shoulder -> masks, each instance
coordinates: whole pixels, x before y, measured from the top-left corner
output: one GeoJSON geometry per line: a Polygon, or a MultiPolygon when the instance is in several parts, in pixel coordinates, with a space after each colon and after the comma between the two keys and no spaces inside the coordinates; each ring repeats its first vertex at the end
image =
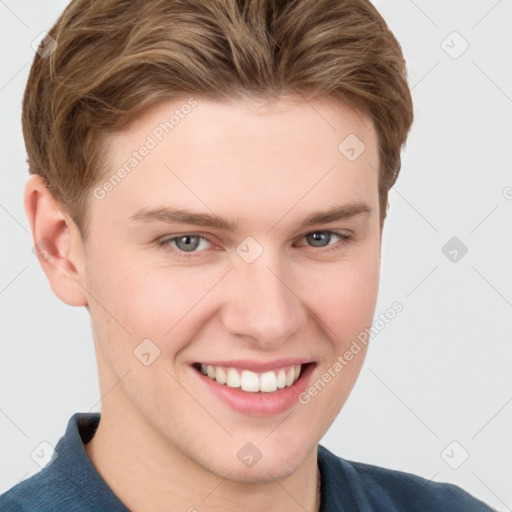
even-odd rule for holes
{"type": "Polygon", "coordinates": [[[41,471],[14,486],[0,497],[0,512],[39,512],[43,511],[82,512],[108,510],[112,512],[126,511],[126,509],[109,488],[94,468],[87,455],[83,443],[87,441],[93,436],[99,422],[99,413],[76,413],[70,418],[65,434],[59,441],[55,449],[51,460],[41,471]]]}
{"type": "Polygon", "coordinates": [[[350,463],[359,480],[364,483],[366,487],[372,489],[372,497],[377,504],[385,500],[396,510],[417,510],[437,512],[478,512],[491,511],[492,509],[456,485],[446,483],[434,482],[413,474],[355,462],[350,463]]]}
{"type": "Polygon", "coordinates": [[[51,464],[29,478],[19,483],[0,496],[0,510],[3,512],[25,512],[39,510],[52,510],[56,503],[69,496],[69,484],[63,476],[58,477],[56,473],[50,470],[51,464]]]}
{"type": "MultiPolygon", "coordinates": [[[[413,474],[343,459],[319,445],[319,460],[320,470],[325,472],[327,490],[336,493],[336,489],[349,489],[354,503],[354,510],[372,510],[400,512],[408,512],[412,510],[420,510],[424,512],[493,512],[491,508],[454,484],[434,482],[413,474]],[[337,486],[333,485],[335,481],[339,482],[337,486]]],[[[321,481],[324,483],[324,474],[321,481]]]]}

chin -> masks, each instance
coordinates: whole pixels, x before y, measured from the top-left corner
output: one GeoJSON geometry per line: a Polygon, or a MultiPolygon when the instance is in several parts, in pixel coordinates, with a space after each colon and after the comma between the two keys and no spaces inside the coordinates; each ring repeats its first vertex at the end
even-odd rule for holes
{"type": "Polygon", "coordinates": [[[251,468],[244,467],[241,463],[231,465],[224,474],[229,480],[241,483],[248,483],[252,484],[263,483],[275,480],[280,480],[293,474],[298,468],[301,463],[292,463],[285,458],[278,457],[274,459],[265,461],[262,459],[251,468]]]}
{"type": "Polygon", "coordinates": [[[216,460],[210,459],[204,461],[203,467],[216,475],[241,483],[261,483],[288,477],[298,469],[310,453],[305,447],[304,442],[297,446],[269,446],[267,441],[267,448],[258,449],[256,445],[248,442],[229,449],[222,453],[213,454],[216,460]]]}

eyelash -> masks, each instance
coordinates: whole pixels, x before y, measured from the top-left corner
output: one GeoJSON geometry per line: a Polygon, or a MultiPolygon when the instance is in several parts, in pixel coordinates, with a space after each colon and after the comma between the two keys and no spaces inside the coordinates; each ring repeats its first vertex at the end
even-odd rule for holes
{"type": "MultiPolygon", "coordinates": [[[[162,248],[165,251],[170,251],[180,258],[187,259],[191,259],[195,257],[203,251],[193,251],[189,252],[183,251],[171,245],[171,242],[185,236],[190,236],[197,237],[210,243],[214,243],[207,237],[193,233],[184,233],[179,235],[175,235],[171,237],[164,238],[157,241],[158,246],[162,248]]],[[[325,250],[320,252],[330,252],[342,250],[346,246],[353,240],[353,236],[345,233],[333,230],[319,230],[306,233],[300,239],[304,238],[311,234],[318,233],[328,234],[336,236],[340,238],[339,243],[323,247],[317,248],[325,250]]]]}

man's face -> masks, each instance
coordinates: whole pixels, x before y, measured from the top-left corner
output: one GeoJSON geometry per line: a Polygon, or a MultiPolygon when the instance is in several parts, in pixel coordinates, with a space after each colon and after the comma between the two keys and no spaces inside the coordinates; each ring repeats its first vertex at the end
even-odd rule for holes
{"type": "Polygon", "coordinates": [[[128,131],[112,136],[108,142],[109,171],[90,197],[89,234],[83,265],[99,366],[105,421],[118,422],[141,438],[150,438],[156,455],[168,450],[190,463],[239,481],[259,481],[286,476],[297,469],[333,422],[352,389],[364,359],[364,348],[335,372],[332,365],[349,349],[356,336],[372,323],[378,289],[380,258],[377,137],[370,122],[334,101],[303,102],[286,99],[270,104],[243,99],[224,104],[199,98],[188,108],[176,101],[159,105],[137,120],[128,131]],[[345,207],[350,215],[312,219],[345,207]],[[134,160],[111,183],[104,185],[132,156],[134,160]],[[160,126],[178,109],[167,134],[160,126]],[[306,393],[317,382],[318,393],[306,393]],[[300,365],[300,378],[292,372],[300,365]]]}

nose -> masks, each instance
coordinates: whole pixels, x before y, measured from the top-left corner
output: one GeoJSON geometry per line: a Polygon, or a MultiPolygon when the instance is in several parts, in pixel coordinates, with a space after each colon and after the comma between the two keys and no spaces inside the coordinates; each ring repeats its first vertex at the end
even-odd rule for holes
{"type": "Polygon", "coordinates": [[[306,313],[302,302],[294,288],[298,288],[297,282],[285,270],[284,265],[280,264],[276,258],[271,259],[262,257],[250,264],[238,260],[226,283],[226,300],[221,311],[221,320],[225,328],[232,334],[245,337],[263,348],[275,348],[284,343],[303,327],[306,319],[306,313]]]}

